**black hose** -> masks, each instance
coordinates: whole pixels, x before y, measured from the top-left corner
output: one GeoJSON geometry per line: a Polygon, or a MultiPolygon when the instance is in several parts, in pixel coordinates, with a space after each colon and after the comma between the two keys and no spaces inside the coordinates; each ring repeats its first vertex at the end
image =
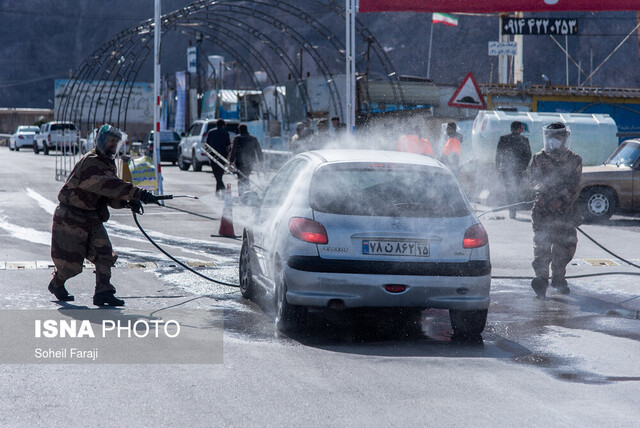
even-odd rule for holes
{"type": "MultiPolygon", "coordinates": [[[[580,278],[601,276],[618,275],[623,275],[640,276],[640,272],[600,272],[602,273],[597,273],[577,275],[571,275],[564,277],[567,279],[575,279],[580,278]]],[[[492,279],[513,279],[520,280],[518,279],[526,280],[530,280],[534,277],[526,276],[491,276],[492,279]]]]}
{"type": "Polygon", "coordinates": [[[161,252],[175,262],[184,268],[193,273],[201,277],[206,280],[222,285],[232,287],[239,287],[239,284],[233,284],[220,281],[209,277],[193,269],[175,258],[157,244],[144,230],[138,221],[136,213],[132,211],[133,217],[135,222],[139,229],[146,238],[161,252]]]}
{"type": "Polygon", "coordinates": [[[606,252],[632,266],[640,269],[640,265],[635,264],[617,255],[603,246],[585,232],[579,227],[577,227],[578,232],[579,231],[586,237],[596,245],[600,248],[604,250],[606,252]]]}

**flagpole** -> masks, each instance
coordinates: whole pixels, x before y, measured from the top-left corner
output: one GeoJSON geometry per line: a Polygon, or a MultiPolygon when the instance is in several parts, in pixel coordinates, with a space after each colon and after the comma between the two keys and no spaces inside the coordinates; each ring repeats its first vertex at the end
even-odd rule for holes
{"type": "Polygon", "coordinates": [[[432,21],[431,26],[429,43],[428,58],[427,76],[427,79],[431,78],[430,77],[430,69],[431,57],[432,47],[433,29],[434,25],[432,21]]]}

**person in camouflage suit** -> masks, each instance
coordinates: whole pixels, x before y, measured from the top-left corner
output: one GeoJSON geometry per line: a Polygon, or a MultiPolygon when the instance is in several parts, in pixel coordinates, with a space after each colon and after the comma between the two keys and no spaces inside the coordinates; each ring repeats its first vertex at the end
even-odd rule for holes
{"type": "Polygon", "coordinates": [[[109,125],[104,125],[99,130],[96,140],[96,147],[81,158],[75,166],[58,195],[59,204],[54,213],[52,231],[51,256],[55,266],[54,276],[47,289],[60,301],[73,301],[74,297],[65,288],[66,281],[82,272],[84,259],[91,261],[95,265],[96,285],[93,300],[94,305],[123,306],[124,301],[115,297],[115,288],[110,282],[111,270],[117,259],[103,223],[109,219],[108,205],[114,208],[128,207],[135,211],[139,211],[142,203],[157,203],[157,199],[152,193],[121,180],[116,174],[115,156],[126,137],[124,133],[109,125]]]}
{"type": "Polygon", "coordinates": [[[534,258],[532,265],[536,276],[530,284],[539,298],[544,298],[549,283],[549,267],[551,264],[552,276],[551,285],[563,294],[568,294],[570,290],[565,278],[566,267],[575,254],[577,243],[576,227],[580,224],[580,216],[574,203],[579,196],[582,167],[582,158],[570,150],[570,130],[562,123],[557,122],[543,128],[544,149],[533,156],[530,172],[531,178],[531,185],[535,200],[532,210],[532,223],[534,234],[534,258]]]}

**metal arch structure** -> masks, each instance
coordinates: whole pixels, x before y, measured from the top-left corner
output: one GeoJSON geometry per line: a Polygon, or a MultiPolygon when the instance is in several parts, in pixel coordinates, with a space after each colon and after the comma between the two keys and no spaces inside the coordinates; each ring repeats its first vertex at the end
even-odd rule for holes
{"type": "MultiPolygon", "coordinates": [[[[188,27],[188,31],[194,34],[201,33],[233,56],[239,56],[237,46],[248,53],[265,69],[273,85],[279,83],[274,71],[268,69],[269,60],[241,37],[240,33],[247,34],[264,45],[284,64],[296,81],[308,106],[309,97],[298,70],[290,56],[273,40],[253,26],[245,22],[238,26],[228,14],[244,16],[259,20],[293,38],[311,57],[327,82],[334,108],[342,114],[342,108],[331,70],[309,42],[293,27],[259,9],[264,8],[284,12],[308,25],[325,38],[341,55],[344,45],[341,40],[320,22],[301,9],[285,1],[278,0],[272,1],[256,0],[239,3],[231,0],[199,0],[179,10],[170,13],[162,17],[162,35],[172,30],[187,32],[180,23],[196,23],[197,27],[188,27]],[[222,27],[226,28],[226,34],[230,40],[226,41],[212,33],[222,27]]],[[[89,112],[86,119],[90,125],[98,120],[101,102],[106,99],[102,113],[102,121],[113,123],[121,128],[126,126],[130,96],[144,62],[152,52],[151,44],[154,25],[153,20],[147,20],[131,28],[121,31],[87,57],[74,73],[70,82],[63,90],[61,103],[58,111],[62,119],[79,122],[88,103],[89,112]],[[85,92],[96,81],[103,83],[89,98],[85,92]]],[[[390,81],[397,80],[397,76],[383,49],[374,39],[373,47],[390,81]]],[[[259,89],[250,61],[240,57],[239,63],[254,85],[259,89]]],[[[341,17],[345,11],[332,1],[327,4],[317,0],[312,1],[341,17]]],[[[359,23],[359,34],[372,37],[371,33],[359,23]]],[[[396,93],[396,85],[392,85],[397,100],[401,103],[402,95],[400,88],[400,99],[396,93]]]]}
{"type": "MultiPolygon", "coordinates": [[[[312,46],[296,29],[282,21],[264,12],[241,5],[231,0],[220,0],[212,2],[206,2],[208,5],[213,6],[210,12],[218,14],[225,11],[232,14],[239,14],[257,19],[286,34],[296,40],[305,52],[309,54],[322,74],[328,86],[331,100],[337,112],[342,116],[342,104],[339,97],[333,74],[324,60],[315,50],[312,46]]],[[[250,3],[271,6],[271,4],[260,2],[259,0],[255,0],[250,3]]]]}
{"type": "MultiPolygon", "coordinates": [[[[385,75],[391,86],[396,103],[403,105],[405,101],[402,87],[399,80],[399,76],[384,49],[370,30],[356,17],[355,22],[356,26],[356,30],[364,40],[370,40],[375,54],[383,68],[385,75]]],[[[333,12],[344,21],[346,18],[346,12],[345,7],[340,5],[333,0],[328,0],[328,5],[333,12]]],[[[312,0],[316,3],[321,3],[320,0],[312,0]]]]}

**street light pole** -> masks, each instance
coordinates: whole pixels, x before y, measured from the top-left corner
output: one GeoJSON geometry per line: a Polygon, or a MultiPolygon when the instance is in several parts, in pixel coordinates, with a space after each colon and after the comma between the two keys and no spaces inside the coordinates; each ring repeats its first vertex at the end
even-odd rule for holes
{"type": "Polygon", "coordinates": [[[154,146],[153,159],[156,172],[158,190],[158,194],[163,195],[163,189],[160,159],[160,120],[159,122],[160,114],[160,50],[161,25],[160,14],[160,0],[155,0],[155,5],[154,10],[155,14],[154,25],[154,108],[154,126],[155,130],[154,135],[154,146]]]}
{"type": "Polygon", "coordinates": [[[346,50],[346,109],[345,120],[347,128],[352,136],[355,132],[355,56],[355,26],[356,0],[345,0],[346,20],[345,26],[346,34],[345,44],[346,50]]]}

